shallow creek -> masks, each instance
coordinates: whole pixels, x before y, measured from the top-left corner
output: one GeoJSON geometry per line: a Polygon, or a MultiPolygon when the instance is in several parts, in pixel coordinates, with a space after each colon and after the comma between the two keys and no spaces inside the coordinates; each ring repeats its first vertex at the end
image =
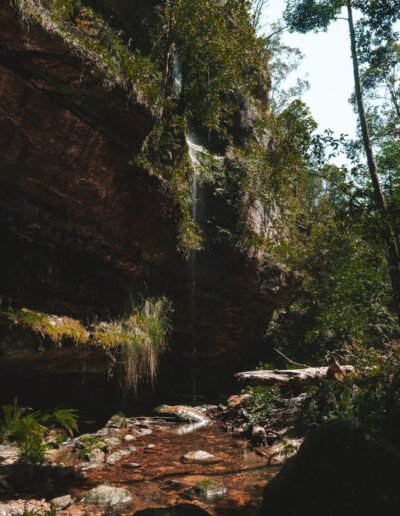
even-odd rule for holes
{"type": "MultiPolygon", "coordinates": [[[[139,436],[129,442],[123,440],[125,434],[129,434],[129,429],[111,431],[107,437],[122,437],[122,444],[112,448],[111,454],[134,446],[134,450],[112,465],[105,462],[85,471],[83,479],[70,487],[69,493],[79,501],[91,489],[106,482],[116,487],[128,489],[133,501],[110,508],[105,512],[99,506],[76,503],[58,514],[108,514],[131,515],[138,511],[146,508],[165,507],[181,503],[193,503],[201,507],[214,516],[221,515],[255,515],[262,499],[263,487],[278,471],[277,467],[267,466],[267,460],[250,450],[247,442],[233,437],[227,433],[217,423],[206,426],[166,423],[154,423],[151,427],[152,433],[139,436]],[[208,497],[194,492],[191,488],[204,479],[210,479],[226,486],[226,493],[208,497]],[[215,456],[210,463],[194,463],[186,462],[183,456],[199,449],[215,456]]],[[[58,461],[76,467],[76,463],[66,449],[59,454],[58,461]]]]}

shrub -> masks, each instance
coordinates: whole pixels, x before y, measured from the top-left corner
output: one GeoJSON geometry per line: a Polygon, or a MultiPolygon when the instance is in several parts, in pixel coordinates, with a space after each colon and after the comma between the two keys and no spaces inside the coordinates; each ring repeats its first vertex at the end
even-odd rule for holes
{"type": "Polygon", "coordinates": [[[18,406],[18,399],[15,397],[13,405],[3,405],[3,418],[0,422],[0,438],[14,443],[20,452],[20,462],[31,465],[40,465],[45,462],[48,445],[44,440],[52,428],[61,428],[72,434],[74,430],[77,430],[77,415],[75,410],[71,409],[60,409],[44,414],[39,411],[34,411],[28,407],[22,407],[18,406]]]}
{"type": "Polygon", "coordinates": [[[275,408],[277,403],[282,397],[279,387],[275,386],[269,387],[260,386],[256,387],[248,387],[242,391],[251,395],[252,397],[249,401],[248,406],[251,412],[253,412],[250,417],[250,423],[257,423],[267,417],[270,412],[275,408]]]}

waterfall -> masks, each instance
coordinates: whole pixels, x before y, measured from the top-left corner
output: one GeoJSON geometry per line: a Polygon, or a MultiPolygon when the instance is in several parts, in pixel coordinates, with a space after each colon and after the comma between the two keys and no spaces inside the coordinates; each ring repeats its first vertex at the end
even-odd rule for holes
{"type": "MultiPolygon", "coordinates": [[[[198,143],[198,140],[195,134],[189,130],[185,136],[189,151],[189,155],[193,170],[191,188],[191,216],[194,223],[199,224],[199,205],[201,192],[199,182],[199,171],[201,166],[200,155],[207,153],[206,149],[198,143]]],[[[192,375],[192,396],[194,404],[197,400],[197,306],[196,296],[197,284],[196,250],[192,249],[190,256],[190,278],[191,282],[190,287],[191,306],[192,344],[192,364],[193,368],[192,375]]],[[[181,96],[183,83],[182,76],[181,65],[178,53],[177,52],[174,59],[172,76],[174,93],[177,97],[181,96]]]]}

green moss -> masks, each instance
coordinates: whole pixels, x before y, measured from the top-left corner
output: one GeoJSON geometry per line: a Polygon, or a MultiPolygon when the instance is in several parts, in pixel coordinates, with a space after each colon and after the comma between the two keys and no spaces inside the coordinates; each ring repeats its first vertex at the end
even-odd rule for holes
{"type": "Polygon", "coordinates": [[[110,447],[108,443],[102,437],[95,435],[83,435],[76,441],[76,445],[79,450],[78,454],[79,458],[84,459],[89,456],[97,450],[102,450],[100,451],[108,452],[110,447]]]}
{"type": "Polygon", "coordinates": [[[43,338],[48,338],[59,346],[65,338],[72,341],[76,344],[84,344],[88,342],[90,338],[90,334],[85,328],[80,321],[65,316],[61,317],[31,310],[25,308],[17,309],[11,307],[0,312],[0,322],[6,323],[9,326],[19,326],[25,329],[34,331],[43,338]]]}
{"type": "Polygon", "coordinates": [[[159,356],[167,349],[167,338],[170,330],[169,313],[171,309],[169,301],[165,298],[149,298],[138,305],[132,307],[131,313],[124,317],[107,321],[88,322],[84,325],[81,321],[65,316],[52,315],[24,308],[20,309],[9,307],[0,311],[0,326],[11,328],[16,327],[35,332],[41,339],[49,341],[61,346],[66,340],[79,345],[85,344],[100,347],[105,350],[111,362],[110,367],[116,366],[122,372],[121,379],[121,386],[126,394],[135,392],[139,380],[148,380],[154,384],[158,369],[159,356]]]}

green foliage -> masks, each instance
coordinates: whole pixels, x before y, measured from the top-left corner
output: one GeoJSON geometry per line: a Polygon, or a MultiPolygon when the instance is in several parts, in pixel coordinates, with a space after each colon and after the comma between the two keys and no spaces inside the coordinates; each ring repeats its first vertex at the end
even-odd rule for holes
{"type": "Polygon", "coordinates": [[[83,57],[86,63],[91,63],[93,71],[99,74],[107,86],[119,85],[125,89],[128,95],[139,101],[144,101],[153,105],[159,101],[161,91],[159,87],[160,76],[149,58],[141,54],[138,49],[132,49],[131,43],[122,31],[114,29],[102,15],[94,10],[85,0],[14,0],[24,20],[32,20],[42,24],[45,28],[57,33],[61,36],[65,44],[69,46],[73,52],[83,57]]]}
{"type": "Polygon", "coordinates": [[[23,516],[56,516],[57,512],[57,508],[53,508],[48,511],[43,509],[37,508],[39,509],[34,509],[27,511],[23,511],[25,512],[21,515],[23,516]]]}
{"type": "Polygon", "coordinates": [[[276,406],[277,402],[281,400],[282,396],[279,387],[275,386],[269,387],[258,386],[260,387],[247,387],[241,392],[244,394],[250,394],[251,397],[247,405],[251,414],[249,419],[251,423],[255,424],[265,419],[276,406]]]}
{"type": "Polygon", "coordinates": [[[60,317],[24,308],[20,309],[15,309],[9,306],[7,309],[0,311],[0,321],[10,327],[15,326],[19,326],[25,329],[31,330],[38,334],[42,339],[47,338],[56,344],[60,346],[65,338],[72,341],[76,344],[83,344],[87,342],[89,338],[89,334],[81,322],[69,317],[60,317]]]}
{"type": "Polygon", "coordinates": [[[345,4],[344,0],[288,0],[286,6],[284,17],[289,27],[293,31],[297,31],[303,33],[309,32],[311,30],[327,30],[328,25],[336,18],[345,4]]]}
{"type": "Polygon", "coordinates": [[[57,428],[61,428],[72,434],[73,430],[77,430],[77,414],[75,410],[71,409],[59,409],[52,412],[42,413],[39,411],[34,411],[28,407],[19,407],[17,398],[15,398],[13,404],[3,406],[3,418],[0,422],[0,438],[14,443],[20,451],[20,462],[32,465],[40,465],[45,462],[48,445],[45,441],[45,438],[51,429],[57,428]]]}
{"type": "Polygon", "coordinates": [[[96,325],[93,334],[94,340],[102,346],[108,353],[112,364],[122,367],[122,376],[121,383],[124,393],[128,395],[136,392],[139,381],[149,381],[154,386],[157,373],[160,354],[167,349],[167,339],[170,329],[169,315],[171,308],[169,301],[165,298],[158,299],[148,299],[138,306],[134,307],[133,311],[126,319],[114,320],[107,323],[103,322],[96,325]]]}
{"type": "Polygon", "coordinates": [[[43,414],[41,418],[42,422],[48,427],[53,428],[61,428],[70,435],[73,435],[73,433],[78,431],[78,416],[77,410],[73,409],[56,409],[49,413],[43,414]]]}
{"type": "Polygon", "coordinates": [[[254,67],[259,60],[257,38],[251,22],[251,4],[246,0],[228,0],[224,2],[215,2],[215,0],[168,0],[159,9],[159,23],[153,36],[154,44],[154,52],[167,74],[171,62],[177,54],[180,60],[183,78],[182,100],[185,112],[206,127],[213,129],[220,127],[220,121],[230,115],[232,108],[224,99],[233,88],[242,86],[250,91],[253,84],[254,67]]]}
{"type": "Polygon", "coordinates": [[[399,443],[398,428],[400,421],[400,383],[399,379],[400,365],[400,343],[393,343],[378,351],[373,348],[367,348],[362,344],[352,347],[352,355],[355,366],[355,373],[349,374],[341,381],[322,381],[318,388],[313,388],[312,401],[304,417],[309,419],[315,425],[338,418],[349,418],[356,419],[367,425],[373,430],[383,432],[386,437],[394,442],[399,443]]]}

